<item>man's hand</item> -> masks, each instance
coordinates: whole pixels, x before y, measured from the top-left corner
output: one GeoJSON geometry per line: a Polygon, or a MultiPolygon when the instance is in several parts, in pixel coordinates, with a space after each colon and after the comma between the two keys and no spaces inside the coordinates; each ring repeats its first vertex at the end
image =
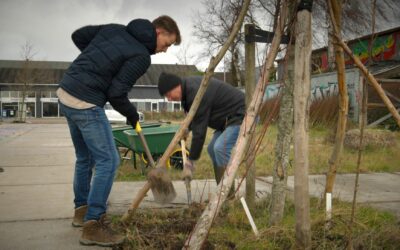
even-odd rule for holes
{"type": "Polygon", "coordinates": [[[190,131],[187,127],[184,131],[182,139],[184,139],[186,141],[189,136],[190,131]]]}
{"type": "Polygon", "coordinates": [[[188,180],[191,181],[192,179],[193,174],[194,170],[194,162],[188,159],[185,164],[183,168],[182,176],[182,180],[190,179],[188,180]]]}
{"type": "Polygon", "coordinates": [[[131,125],[132,125],[133,129],[135,129],[137,121],[138,123],[139,121],[139,114],[136,112],[134,112],[132,116],[128,117],[127,118],[128,124],[131,125]]]}

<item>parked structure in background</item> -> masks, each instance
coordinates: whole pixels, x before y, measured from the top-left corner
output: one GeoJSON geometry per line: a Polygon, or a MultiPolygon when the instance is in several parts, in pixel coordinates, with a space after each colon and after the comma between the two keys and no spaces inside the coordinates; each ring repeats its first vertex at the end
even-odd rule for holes
{"type": "MultiPolygon", "coordinates": [[[[58,86],[58,82],[71,63],[67,62],[41,61],[30,61],[29,68],[26,73],[32,76],[25,96],[25,102],[22,102],[22,93],[24,85],[19,79],[24,70],[24,61],[4,60],[0,60],[0,117],[5,118],[12,117],[16,117],[21,106],[21,103],[25,103],[23,108],[26,110],[26,116],[38,118],[45,117],[59,117],[63,115],[60,113],[56,91],[58,86]]],[[[183,77],[189,75],[200,73],[194,65],[155,64],[150,66],[149,70],[137,81],[129,95],[130,101],[135,104],[139,111],[152,111],[156,112],[165,111],[177,111],[181,110],[181,106],[180,102],[169,102],[159,95],[157,87],[158,77],[162,71],[170,72],[183,77]]]]}
{"type": "MultiPolygon", "coordinates": [[[[371,44],[371,35],[366,36],[351,40],[347,42],[353,53],[361,59],[364,64],[369,65],[370,72],[376,77],[388,96],[396,107],[400,109],[400,27],[399,27],[374,34],[371,44]]],[[[322,99],[328,96],[337,95],[338,91],[336,71],[329,72],[328,61],[327,46],[313,51],[312,56],[311,99],[322,99]]],[[[354,66],[351,60],[346,54],[345,58],[346,68],[346,83],[348,88],[349,100],[349,118],[355,122],[360,120],[362,85],[365,80],[358,68],[354,66]]],[[[378,120],[382,122],[386,119],[380,120],[381,116],[389,113],[382,101],[373,88],[369,85],[368,90],[368,120],[371,125],[378,125],[374,121],[378,120]]],[[[282,74],[285,64],[284,60],[278,60],[278,82],[273,82],[267,87],[264,98],[266,100],[270,99],[276,96],[279,92],[283,76],[282,74]]],[[[390,118],[390,115],[385,118],[390,118]]]]}

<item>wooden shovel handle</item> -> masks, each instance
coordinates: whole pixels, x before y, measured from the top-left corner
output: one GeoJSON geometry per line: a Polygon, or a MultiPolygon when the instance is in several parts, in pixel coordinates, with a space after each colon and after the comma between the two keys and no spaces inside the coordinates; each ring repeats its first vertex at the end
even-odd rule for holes
{"type": "Polygon", "coordinates": [[[123,221],[121,222],[128,222],[130,221],[134,211],[138,208],[141,202],[146,195],[149,190],[150,190],[151,186],[150,182],[148,180],[145,185],[140,189],[138,193],[135,197],[131,204],[130,208],[126,211],[121,220],[123,221]]]}
{"type": "Polygon", "coordinates": [[[183,166],[185,166],[187,161],[186,155],[186,151],[185,140],[183,139],[182,138],[181,143],[182,158],[183,160],[183,166]]]}
{"type": "Polygon", "coordinates": [[[140,139],[142,143],[147,157],[149,161],[151,167],[154,168],[156,167],[155,164],[154,160],[149,149],[147,142],[142,132],[141,126],[140,125],[138,121],[136,124],[135,130],[139,136],[140,139]]]}

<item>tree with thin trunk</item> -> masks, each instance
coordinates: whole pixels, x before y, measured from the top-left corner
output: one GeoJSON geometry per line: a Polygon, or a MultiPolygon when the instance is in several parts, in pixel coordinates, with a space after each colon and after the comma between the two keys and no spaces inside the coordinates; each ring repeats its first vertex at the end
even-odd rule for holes
{"type": "Polygon", "coordinates": [[[308,176],[309,163],[308,156],[308,130],[309,110],[311,81],[310,76],[311,66],[312,37],[311,20],[311,16],[312,0],[302,0],[298,8],[295,32],[296,41],[295,44],[295,62],[294,77],[296,81],[294,85],[294,162],[294,195],[295,207],[296,229],[296,247],[300,249],[311,249],[310,208],[308,176]]]}
{"type": "MultiPolygon", "coordinates": [[[[340,157],[343,147],[346,129],[348,109],[348,102],[349,104],[347,86],[345,80],[345,66],[343,50],[336,42],[335,46],[335,57],[336,61],[337,77],[339,93],[339,112],[334,147],[330,158],[328,162],[328,171],[326,176],[326,180],[325,193],[332,193],[334,185],[336,174],[339,163],[340,157]]],[[[328,2],[329,10],[332,11],[333,16],[331,19],[332,26],[334,26],[336,30],[340,35],[341,29],[341,21],[342,5],[341,0],[329,0],[328,2]]],[[[337,38],[341,40],[341,37],[337,38]]]]}
{"type": "MultiPolygon", "coordinates": [[[[275,160],[273,174],[273,181],[271,195],[271,200],[269,224],[271,226],[281,223],[283,216],[285,204],[287,183],[287,169],[290,163],[290,146],[292,141],[293,121],[293,96],[294,74],[294,39],[291,38],[286,51],[285,62],[285,72],[283,82],[280,104],[278,124],[278,133],[275,148],[275,160]]],[[[288,18],[290,19],[295,16],[296,10],[294,1],[289,6],[289,13],[288,18]]],[[[293,22],[292,20],[288,20],[289,25],[288,29],[290,32],[293,22]]]]}
{"type": "Polygon", "coordinates": [[[24,45],[21,46],[20,54],[24,61],[22,69],[16,76],[16,82],[22,83],[20,91],[20,101],[18,109],[18,113],[16,122],[25,123],[26,119],[26,104],[25,102],[29,91],[31,87],[31,83],[35,81],[35,77],[31,66],[31,62],[33,59],[36,53],[32,44],[27,40],[24,45]]]}

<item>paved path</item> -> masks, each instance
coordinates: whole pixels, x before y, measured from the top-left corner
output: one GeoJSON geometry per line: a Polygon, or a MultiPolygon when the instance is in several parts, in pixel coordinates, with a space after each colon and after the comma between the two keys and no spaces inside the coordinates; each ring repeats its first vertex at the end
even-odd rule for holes
{"type": "MultiPolygon", "coordinates": [[[[78,240],[81,233],[80,229],[74,228],[70,225],[73,212],[72,178],[73,174],[74,152],[66,124],[0,124],[0,133],[0,194],[1,201],[0,210],[0,249],[105,249],[94,247],[86,247],[79,245],[78,240]]],[[[392,211],[400,217],[400,173],[394,174],[361,174],[359,202],[368,203],[376,207],[392,211]]],[[[120,214],[124,213],[135,195],[144,182],[115,182],[109,201],[109,212],[113,214],[120,214]]],[[[174,183],[178,195],[173,204],[161,206],[153,202],[151,192],[141,204],[141,208],[181,207],[186,205],[186,193],[182,180],[174,183]]],[[[340,175],[337,179],[335,196],[345,200],[350,200],[352,196],[353,183],[354,175],[340,175]]],[[[208,180],[197,180],[192,182],[193,199],[197,201],[208,199],[207,195],[215,190],[215,182],[208,180]]],[[[320,195],[323,188],[324,176],[310,176],[310,193],[316,196],[320,195]]],[[[257,193],[262,196],[270,192],[272,177],[258,179],[256,185],[257,193]]],[[[289,189],[293,189],[293,178],[289,177],[289,189]]]]}

